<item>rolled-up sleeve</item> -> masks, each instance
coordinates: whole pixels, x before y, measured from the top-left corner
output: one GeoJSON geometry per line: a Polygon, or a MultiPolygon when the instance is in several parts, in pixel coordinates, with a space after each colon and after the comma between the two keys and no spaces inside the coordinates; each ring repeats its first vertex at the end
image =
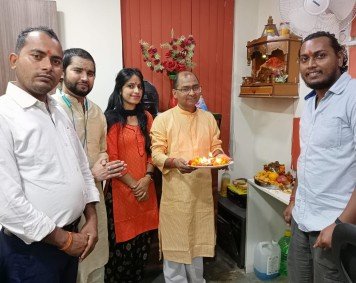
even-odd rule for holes
{"type": "Polygon", "coordinates": [[[0,177],[1,181],[0,194],[0,224],[11,231],[26,243],[29,244],[36,241],[40,241],[55,229],[55,223],[46,215],[42,212],[36,209],[27,199],[24,193],[21,183],[21,178],[18,171],[16,160],[14,153],[13,141],[11,132],[7,125],[6,121],[0,117],[0,177]]]}

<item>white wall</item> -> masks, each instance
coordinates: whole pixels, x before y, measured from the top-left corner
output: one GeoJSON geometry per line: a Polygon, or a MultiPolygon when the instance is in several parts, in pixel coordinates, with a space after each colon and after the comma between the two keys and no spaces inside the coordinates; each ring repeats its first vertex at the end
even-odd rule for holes
{"type": "Polygon", "coordinates": [[[246,45],[248,40],[251,40],[251,36],[255,37],[258,21],[257,11],[256,8],[259,4],[259,0],[252,0],[248,1],[240,0],[235,0],[234,34],[233,65],[231,109],[230,154],[234,159],[235,163],[232,167],[232,177],[250,177],[254,167],[254,150],[255,136],[253,132],[254,116],[254,111],[245,106],[242,99],[238,97],[242,77],[250,74],[251,70],[247,65],[246,52],[246,45]]]}
{"type": "Polygon", "coordinates": [[[120,8],[120,0],[107,0],[103,1],[97,0],[56,0],[57,5],[59,25],[59,35],[64,49],[78,47],[87,50],[93,57],[96,62],[96,78],[92,92],[87,96],[105,110],[109,96],[112,92],[114,87],[116,75],[123,66],[122,57],[121,13],[120,8]]]}
{"type": "Polygon", "coordinates": [[[268,16],[272,16],[276,25],[278,27],[281,20],[279,12],[279,0],[235,0],[234,56],[233,73],[232,98],[232,114],[230,152],[233,156],[235,162],[231,173],[232,177],[244,177],[251,178],[255,173],[263,168],[263,164],[277,160],[286,164],[286,168],[290,168],[291,158],[291,148],[292,126],[293,117],[300,116],[303,104],[303,98],[308,91],[303,82],[300,83],[300,100],[271,98],[241,98],[238,96],[240,91],[240,86],[243,76],[250,75],[251,69],[247,66],[246,51],[246,47],[247,41],[260,37],[267,22],[268,16]]]}

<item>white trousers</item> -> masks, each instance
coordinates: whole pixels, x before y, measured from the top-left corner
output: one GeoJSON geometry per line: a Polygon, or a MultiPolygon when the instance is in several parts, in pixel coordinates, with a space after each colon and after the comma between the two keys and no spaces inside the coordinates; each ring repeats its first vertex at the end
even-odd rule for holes
{"type": "Polygon", "coordinates": [[[163,261],[163,269],[165,281],[167,283],[204,283],[206,282],[203,276],[203,257],[197,257],[193,259],[191,264],[186,264],[174,262],[166,260],[163,261]]]}

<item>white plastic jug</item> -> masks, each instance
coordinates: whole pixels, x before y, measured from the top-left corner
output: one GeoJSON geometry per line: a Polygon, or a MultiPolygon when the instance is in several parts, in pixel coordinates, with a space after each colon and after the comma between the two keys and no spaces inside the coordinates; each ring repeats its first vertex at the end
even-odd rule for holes
{"type": "Polygon", "coordinates": [[[274,241],[270,242],[266,240],[265,242],[261,242],[256,245],[254,251],[254,270],[257,277],[262,280],[268,280],[277,277],[279,274],[280,261],[281,253],[278,243],[274,241]]]}

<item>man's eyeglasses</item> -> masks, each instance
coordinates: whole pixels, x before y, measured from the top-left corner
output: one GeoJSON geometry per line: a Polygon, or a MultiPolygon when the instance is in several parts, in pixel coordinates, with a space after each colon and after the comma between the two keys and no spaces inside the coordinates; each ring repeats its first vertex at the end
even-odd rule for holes
{"type": "Polygon", "coordinates": [[[175,89],[187,95],[188,94],[192,91],[191,90],[195,93],[197,93],[195,94],[201,93],[202,89],[200,85],[195,85],[191,87],[186,86],[188,87],[183,87],[180,89],[175,89]]]}

